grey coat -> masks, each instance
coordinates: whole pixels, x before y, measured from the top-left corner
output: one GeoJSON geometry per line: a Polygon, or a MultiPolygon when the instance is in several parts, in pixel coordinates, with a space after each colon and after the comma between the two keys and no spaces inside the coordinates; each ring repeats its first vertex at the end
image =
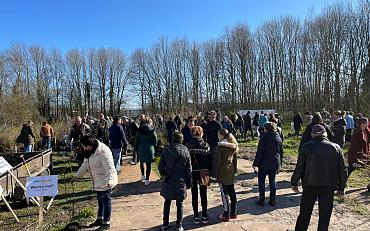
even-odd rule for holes
{"type": "Polygon", "coordinates": [[[186,189],[191,187],[192,183],[192,179],[191,174],[192,170],[191,163],[191,158],[187,147],[181,144],[177,144],[173,143],[168,146],[164,151],[161,158],[158,168],[161,175],[167,175],[167,179],[162,185],[161,194],[165,199],[170,200],[184,200],[187,195],[186,189]]]}

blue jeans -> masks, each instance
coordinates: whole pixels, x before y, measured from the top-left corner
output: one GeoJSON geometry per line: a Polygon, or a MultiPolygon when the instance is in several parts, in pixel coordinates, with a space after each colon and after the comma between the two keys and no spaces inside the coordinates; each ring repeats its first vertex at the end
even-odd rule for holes
{"type": "Polygon", "coordinates": [[[33,145],[31,144],[24,144],[24,152],[32,152],[33,148],[33,145]]]}
{"type": "Polygon", "coordinates": [[[116,169],[117,172],[121,171],[120,170],[120,164],[121,154],[122,148],[112,148],[112,152],[114,161],[114,165],[116,169]]]}
{"type": "Polygon", "coordinates": [[[108,189],[110,190],[102,191],[96,191],[97,195],[98,203],[98,215],[97,213],[98,219],[103,219],[103,224],[109,224],[112,211],[112,207],[111,200],[112,189],[108,189]]]}
{"type": "Polygon", "coordinates": [[[47,136],[46,136],[42,138],[42,148],[49,149],[51,148],[51,137],[47,136]]]}
{"type": "Polygon", "coordinates": [[[258,177],[259,193],[260,200],[264,200],[265,198],[265,179],[267,175],[269,177],[270,195],[270,201],[275,202],[276,192],[276,180],[275,182],[276,176],[276,170],[267,170],[259,169],[258,173],[258,177]]]}

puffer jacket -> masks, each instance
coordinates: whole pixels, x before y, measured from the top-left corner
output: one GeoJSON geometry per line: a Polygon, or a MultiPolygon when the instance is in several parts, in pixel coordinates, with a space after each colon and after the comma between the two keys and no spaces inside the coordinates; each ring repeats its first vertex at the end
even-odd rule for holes
{"type": "Polygon", "coordinates": [[[345,119],[341,118],[333,122],[332,126],[332,130],[334,134],[333,139],[332,141],[337,144],[342,145],[345,143],[346,125],[345,119]]]}
{"type": "Polygon", "coordinates": [[[110,189],[117,185],[118,181],[117,173],[114,165],[112,153],[108,146],[99,141],[98,142],[98,146],[94,154],[92,154],[87,160],[85,157],[84,161],[79,169],[76,174],[76,177],[80,178],[88,171],[93,184],[93,189],[96,191],[105,191],[110,189]]]}
{"type": "Polygon", "coordinates": [[[154,128],[147,124],[144,124],[140,125],[139,130],[136,135],[134,150],[138,151],[138,155],[140,162],[150,163],[153,161],[155,152],[155,148],[158,142],[157,136],[154,128]]]}
{"type": "Polygon", "coordinates": [[[161,192],[160,194],[167,200],[184,200],[187,196],[187,191],[186,189],[191,187],[192,183],[192,177],[191,173],[192,171],[190,154],[186,146],[179,144],[174,143],[165,148],[159,163],[158,169],[161,175],[168,175],[164,183],[163,181],[161,192]]]}
{"type": "Polygon", "coordinates": [[[291,179],[291,186],[297,186],[301,178],[303,187],[308,186],[329,187],[343,191],[347,177],[346,168],[341,148],[336,144],[328,141],[328,139],[323,137],[315,137],[309,142],[303,145],[299,154],[297,164],[291,179]]]}
{"type": "Polygon", "coordinates": [[[276,132],[268,132],[260,136],[261,137],[258,146],[255,159],[253,165],[263,170],[269,170],[276,171],[280,169],[282,163],[283,155],[283,148],[282,141],[278,133],[276,132]]]}
{"type": "Polygon", "coordinates": [[[224,185],[232,185],[234,182],[235,178],[235,174],[237,170],[237,161],[236,148],[236,144],[230,143],[225,140],[218,142],[216,149],[216,154],[213,168],[212,172],[213,176],[217,179],[218,183],[220,183],[224,185]]]}

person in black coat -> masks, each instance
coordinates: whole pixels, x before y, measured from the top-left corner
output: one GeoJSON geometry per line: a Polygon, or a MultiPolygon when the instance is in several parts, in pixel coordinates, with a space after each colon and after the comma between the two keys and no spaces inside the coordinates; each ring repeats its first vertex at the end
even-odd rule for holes
{"type": "Polygon", "coordinates": [[[337,189],[339,196],[343,196],[347,177],[346,168],[342,151],[340,147],[336,144],[331,142],[327,139],[327,135],[326,128],[319,124],[316,124],[312,129],[311,133],[313,137],[311,141],[303,145],[299,153],[296,167],[291,178],[291,185],[294,192],[299,193],[298,186],[299,179],[302,181],[303,192],[300,207],[300,213],[297,220],[295,230],[307,230],[310,222],[310,219],[315,202],[318,201],[319,207],[319,215],[318,230],[328,230],[333,206],[334,193],[337,189]]]}
{"type": "Polygon", "coordinates": [[[166,124],[167,135],[167,139],[168,143],[172,143],[172,139],[173,135],[175,132],[177,128],[177,126],[175,122],[171,116],[166,124]]]}
{"type": "MultiPolygon", "coordinates": [[[[132,147],[134,147],[135,143],[135,141],[136,135],[139,129],[139,127],[135,120],[130,120],[129,123],[130,134],[131,136],[129,138],[129,142],[132,147]]],[[[131,161],[131,164],[136,165],[138,160],[137,156],[138,156],[135,150],[132,151],[133,157],[131,161]]]]}
{"type": "Polygon", "coordinates": [[[246,140],[247,136],[247,132],[250,131],[252,139],[254,140],[254,134],[252,128],[252,123],[250,115],[250,111],[249,111],[244,115],[243,119],[244,123],[244,137],[246,140]]]}
{"type": "Polygon", "coordinates": [[[211,111],[208,116],[208,121],[205,127],[205,132],[206,142],[210,145],[211,159],[211,163],[213,163],[214,162],[217,144],[219,140],[218,139],[218,132],[222,127],[222,126],[219,122],[215,120],[216,118],[216,113],[215,111],[211,111]]]}
{"type": "Polygon", "coordinates": [[[333,119],[332,126],[332,130],[334,134],[333,139],[332,141],[337,144],[341,147],[343,147],[345,142],[346,127],[346,123],[343,117],[344,116],[341,111],[334,111],[332,115],[332,121],[333,119]]]}
{"type": "Polygon", "coordinates": [[[312,118],[312,122],[308,125],[307,126],[303,134],[302,135],[301,141],[299,147],[299,151],[300,151],[303,145],[311,140],[312,136],[311,137],[312,128],[315,126],[313,125],[319,124],[323,126],[326,130],[327,134],[327,138],[331,141],[333,140],[333,133],[327,125],[323,123],[323,121],[321,115],[318,113],[314,113],[313,117],[312,118]]]}
{"type": "Polygon", "coordinates": [[[203,130],[200,126],[196,126],[192,128],[192,137],[191,141],[187,144],[190,154],[191,158],[192,168],[192,203],[194,215],[193,220],[195,224],[198,224],[200,221],[198,209],[198,184],[199,186],[199,191],[201,200],[202,210],[202,218],[201,222],[204,224],[208,223],[209,217],[207,211],[207,186],[200,185],[200,170],[206,170],[210,171],[212,166],[211,161],[210,150],[210,146],[202,138],[203,134],[203,130]]]}
{"type": "Polygon", "coordinates": [[[173,143],[168,146],[164,151],[161,159],[159,163],[158,170],[162,177],[166,176],[164,180],[160,194],[164,197],[165,201],[164,204],[163,219],[163,223],[162,230],[168,230],[170,208],[172,200],[176,200],[177,212],[177,218],[176,225],[178,230],[183,230],[182,226],[183,212],[183,203],[187,196],[187,189],[190,189],[192,185],[192,172],[191,159],[190,154],[187,147],[181,144],[183,141],[183,135],[179,132],[175,132],[173,135],[173,143]]]}
{"type": "Polygon", "coordinates": [[[186,124],[182,130],[181,131],[182,135],[183,133],[184,139],[184,143],[183,143],[184,145],[188,144],[191,140],[192,138],[191,129],[192,129],[194,125],[194,121],[191,117],[191,119],[188,119],[186,124]]]}
{"type": "Polygon", "coordinates": [[[297,137],[301,134],[299,134],[301,129],[303,125],[303,121],[300,113],[298,112],[297,111],[293,119],[293,122],[295,134],[297,137]]]}
{"type": "Polygon", "coordinates": [[[283,147],[281,139],[279,135],[276,131],[276,127],[275,123],[269,122],[264,126],[265,132],[260,138],[255,159],[253,163],[253,166],[258,173],[259,197],[257,202],[260,206],[264,206],[265,196],[265,179],[267,175],[269,177],[270,193],[270,200],[269,204],[272,206],[275,206],[276,200],[276,180],[275,182],[276,175],[280,168],[282,164],[283,154],[283,147]]]}

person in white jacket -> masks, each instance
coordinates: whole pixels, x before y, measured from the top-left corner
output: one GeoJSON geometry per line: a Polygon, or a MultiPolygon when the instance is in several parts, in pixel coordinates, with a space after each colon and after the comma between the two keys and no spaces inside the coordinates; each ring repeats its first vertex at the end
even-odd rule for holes
{"type": "Polygon", "coordinates": [[[111,200],[112,188],[116,186],[118,182],[117,172],[114,165],[112,153],[108,146],[94,138],[85,136],[81,139],[81,143],[84,149],[84,161],[79,169],[76,174],[76,178],[82,178],[86,172],[89,172],[93,185],[93,190],[97,193],[98,205],[98,209],[97,220],[88,227],[95,227],[100,226],[97,230],[106,230],[110,228],[110,219],[112,211],[111,200]]]}

